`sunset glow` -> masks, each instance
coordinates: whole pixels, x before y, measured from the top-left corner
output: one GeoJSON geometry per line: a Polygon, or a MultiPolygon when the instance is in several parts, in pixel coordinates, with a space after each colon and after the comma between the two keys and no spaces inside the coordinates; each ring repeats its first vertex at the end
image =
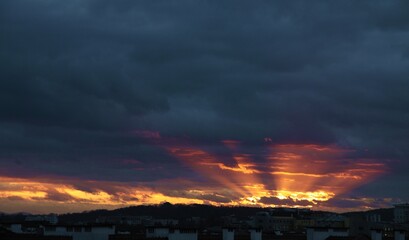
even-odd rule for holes
{"type": "Polygon", "coordinates": [[[271,144],[265,146],[266,154],[262,155],[256,155],[248,153],[242,151],[239,141],[228,140],[222,141],[226,148],[231,152],[230,156],[226,155],[220,156],[216,153],[198,148],[191,144],[175,139],[169,139],[162,137],[158,134],[148,134],[144,133],[143,136],[154,144],[164,149],[171,155],[175,157],[188,167],[211,181],[212,190],[225,188],[233,191],[229,196],[230,201],[216,204],[229,205],[284,206],[290,206],[294,205],[319,208],[321,202],[325,202],[337,196],[347,192],[372,180],[386,171],[384,164],[368,159],[350,158],[349,154],[355,151],[351,149],[345,149],[335,146],[324,146],[312,144],[271,144]],[[264,161],[254,161],[255,157],[264,161]]]}
{"type": "Polygon", "coordinates": [[[170,203],[262,207],[296,207],[338,212],[385,208],[409,201],[409,191],[402,191],[409,180],[409,99],[408,16],[409,1],[268,1],[185,1],[98,1],[94,0],[64,1],[1,0],[0,55],[0,213],[25,212],[43,213],[88,211],[94,209],[114,209],[133,205],[170,203]]]}
{"type": "MultiPolygon", "coordinates": [[[[384,172],[385,168],[383,164],[367,159],[349,159],[347,154],[353,151],[340,148],[335,146],[301,145],[294,144],[276,145],[272,144],[264,146],[266,150],[264,155],[258,155],[242,152],[239,141],[221,141],[231,154],[221,156],[190,144],[180,142],[176,139],[162,138],[158,132],[152,133],[145,131],[137,133],[153,144],[165,150],[208,182],[204,184],[192,181],[169,181],[162,188],[160,182],[155,183],[155,188],[141,185],[135,186],[119,182],[101,182],[95,181],[83,182],[90,190],[76,188],[76,179],[65,182],[54,183],[51,179],[38,181],[31,179],[1,177],[0,199],[6,200],[11,199],[34,202],[42,201],[53,202],[61,204],[68,203],[85,204],[115,207],[144,204],[158,204],[164,202],[188,204],[195,203],[203,204],[240,206],[258,206],[267,207],[284,206],[289,207],[294,206],[320,208],[320,204],[370,181],[384,172]],[[178,185],[179,191],[167,191],[168,184],[178,185]],[[264,160],[254,161],[255,158],[264,160]]],[[[140,164],[137,160],[124,160],[124,164],[140,164]]]]}

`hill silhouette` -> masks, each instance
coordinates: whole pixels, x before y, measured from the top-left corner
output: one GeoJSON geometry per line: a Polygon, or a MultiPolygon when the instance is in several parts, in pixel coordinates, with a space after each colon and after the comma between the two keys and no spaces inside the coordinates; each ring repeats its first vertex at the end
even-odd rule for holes
{"type": "Polygon", "coordinates": [[[94,222],[98,217],[121,216],[151,216],[155,218],[163,218],[180,220],[192,217],[199,217],[208,219],[219,218],[222,216],[228,216],[233,215],[240,219],[253,215],[260,211],[266,211],[266,209],[258,207],[243,207],[239,206],[235,207],[221,207],[209,205],[191,204],[192,205],[176,204],[165,203],[158,205],[147,205],[133,206],[111,210],[96,210],[77,213],[73,213],[63,214],[59,216],[59,221],[64,223],[83,222],[94,222]]]}

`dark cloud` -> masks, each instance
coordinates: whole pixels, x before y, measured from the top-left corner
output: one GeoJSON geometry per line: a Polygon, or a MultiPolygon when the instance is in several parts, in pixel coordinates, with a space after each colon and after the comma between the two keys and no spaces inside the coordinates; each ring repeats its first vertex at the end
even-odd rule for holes
{"type": "Polygon", "coordinates": [[[65,202],[73,201],[77,200],[68,194],[62,193],[55,191],[51,192],[48,192],[46,197],[45,200],[61,202],[65,202]]]}
{"type": "Polygon", "coordinates": [[[187,191],[173,190],[164,190],[160,192],[162,192],[168,196],[195,199],[204,200],[205,202],[222,203],[222,204],[231,202],[233,200],[237,200],[234,196],[226,194],[227,193],[221,193],[207,194],[191,192],[187,191]]]}
{"type": "Polygon", "coordinates": [[[25,200],[21,197],[16,196],[13,196],[5,198],[8,200],[15,201],[25,200]]]}
{"type": "Polygon", "coordinates": [[[386,208],[390,207],[392,199],[388,198],[376,198],[356,197],[345,197],[339,196],[338,198],[334,199],[330,199],[329,201],[320,203],[321,206],[332,207],[332,206],[336,206],[340,209],[355,209],[376,208],[386,208]]]}
{"type": "Polygon", "coordinates": [[[292,198],[284,199],[280,199],[276,197],[262,197],[260,200],[261,203],[266,204],[271,204],[280,206],[283,205],[291,206],[295,205],[302,206],[309,206],[313,205],[313,203],[309,201],[305,200],[299,200],[299,201],[291,199],[292,198]]]}
{"type": "MultiPolygon", "coordinates": [[[[0,3],[0,172],[4,176],[46,176],[75,177],[81,179],[144,183],[181,176],[198,181],[204,181],[164,149],[134,133],[141,130],[158,131],[163,136],[185,139],[199,148],[222,154],[228,165],[232,155],[218,145],[222,139],[240,140],[242,153],[255,153],[256,161],[262,166],[266,152],[264,138],[269,138],[271,143],[332,144],[358,150],[350,157],[374,159],[387,165],[390,172],[375,183],[393,197],[407,199],[401,191],[392,191],[395,185],[408,181],[406,171],[409,166],[409,94],[409,25],[406,1],[381,2],[377,1],[347,1],[337,2],[315,1],[268,2],[260,1],[248,3],[242,1],[212,2],[207,1],[149,2],[92,0],[59,2],[44,0],[37,1],[7,0],[0,3]],[[123,163],[123,159],[132,159],[140,163],[135,168],[123,163]]],[[[360,193],[375,196],[382,194],[369,184],[358,189],[360,193]]],[[[203,199],[212,200],[216,196],[203,196],[203,199]]]]}

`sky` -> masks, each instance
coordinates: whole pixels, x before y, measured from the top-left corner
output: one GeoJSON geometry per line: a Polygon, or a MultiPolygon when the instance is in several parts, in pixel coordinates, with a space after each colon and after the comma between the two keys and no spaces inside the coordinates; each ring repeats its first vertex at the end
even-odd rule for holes
{"type": "Polygon", "coordinates": [[[386,207],[409,200],[409,99],[409,1],[366,1],[240,1],[182,0],[178,1],[88,0],[55,1],[51,0],[1,0],[0,5],[0,212],[63,213],[105,208],[110,209],[133,205],[162,203],[209,204],[219,206],[300,207],[341,212],[386,207]]]}

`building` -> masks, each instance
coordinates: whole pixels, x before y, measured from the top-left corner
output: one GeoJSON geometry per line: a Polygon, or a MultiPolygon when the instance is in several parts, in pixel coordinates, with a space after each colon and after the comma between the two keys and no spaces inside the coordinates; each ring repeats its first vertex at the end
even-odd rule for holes
{"type": "Polygon", "coordinates": [[[345,216],[338,214],[326,214],[316,219],[315,220],[315,226],[333,228],[343,228],[348,227],[348,220],[345,216]]]}
{"type": "Polygon", "coordinates": [[[28,222],[47,222],[51,224],[57,224],[58,222],[58,216],[55,214],[50,214],[48,215],[30,215],[25,218],[25,221],[28,222]]]}
{"type": "Polygon", "coordinates": [[[409,203],[404,203],[406,204],[398,204],[394,205],[394,219],[395,223],[409,223],[409,203]]]}
{"type": "Polygon", "coordinates": [[[346,237],[350,234],[348,228],[344,228],[326,227],[308,227],[307,230],[307,240],[325,240],[329,237],[346,237]]]}
{"type": "Polygon", "coordinates": [[[261,229],[256,229],[252,228],[248,229],[242,229],[238,231],[234,228],[230,227],[225,227],[220,229],[216,232],[211,232],[205,231],[200,233],[195,229],[191,228],[167,227],[148,227],[146,230],[146,236],[137,238],[136,236],[126,235],[121,236],[117,234],[116,236],[110,236],[110,240],[132,240],[136,239],[155,240],[159,239],[164,240],[264,240],[269,240],[272,238],[264,238],[263,233],[261,229]]]}
{"type": "Polygon", "coordinates": [[[308,226],[309,227],[315,226],[315,220],[311,218],[299,218],[301,219],[296,219],[294,225],[294,229],[299,232],[304,232],[308,226]]]}
{"type": "Polygon", "coordinates": [[[188,228],[182,228],[164,227],[159,226],[155,227],[150,227],[146,228],[146,239],[154,239],[161,238],[171,240],[197,240],[198,238],[198,233],[196,229],[188,228]]]}
{"type": "Polygon", "coordinates": [[[259,228],[267,232],[286,232],[294,230],[295,218],[289,214],[282,216],[272,215],[268,212],[258,212],[253,218],[250,224],[253,228],[259,228]]]}
{"type": "Polygon", "coordinates": [[[110,235],[115,234],[115,227],[111,225],[93,225],[95,226],[87,225],[45,225],[43,231],[45,236],[71,236],[73,240],[108,240],[110,235]]]}
{"type": "Polygon", "coordinates": [[[47,223],[42,222],[28,221],[22,221],[24,222],[6,223],[0,223],[0,226],[14,233],[20,234],[18,233],[27,234],[37,234],[42,233],[42,229],[41,226],[47,223]]]}
{"type": "Polygon", "coordinates": [[[373,228],[375,229],[371,229],[371,240],[405,240],[407,235],[406,230],[395,228],[396,229],[391,229],[373,228]]]}
{"type": "Polygon", "coordinates": [[[222,239],[225,240],[234,240],[235,236],[235,229],[233,228],[223,228],[222,231],[222,239]]]}
{"type": "Polygon", "coordinates": [[[3,227],[0,227],[0,239],[3,240],[72,240],[72,237],[68,236],[45,236],[42,234],[36,233],[38,234],[28,233],[19,233],[13,232],[3,227]]]}

